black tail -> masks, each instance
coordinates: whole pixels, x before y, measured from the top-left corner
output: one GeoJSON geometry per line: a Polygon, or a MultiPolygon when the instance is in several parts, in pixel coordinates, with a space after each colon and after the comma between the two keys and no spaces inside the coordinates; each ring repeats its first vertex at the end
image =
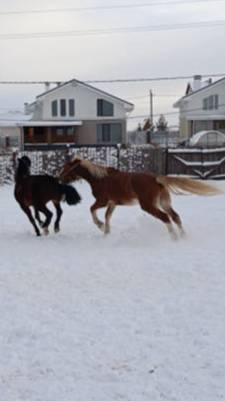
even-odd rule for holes
{"type": "Polygon", "coordinates": [[[73,187],[69,185],[63,184],[59,184],[60,192],[63,195],[65,195],[65,199],[68,204],[71,205],[75,205],[81,201],[81,198],[79,194],[74,187],[73,187]]]}

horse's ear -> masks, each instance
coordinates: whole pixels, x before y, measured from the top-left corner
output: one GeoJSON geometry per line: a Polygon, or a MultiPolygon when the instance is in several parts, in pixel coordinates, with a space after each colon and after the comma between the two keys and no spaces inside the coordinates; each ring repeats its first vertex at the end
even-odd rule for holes
{"type": "Polygon", "coordinates": [[[76,156],[72,159],[72,164],[75,166],[79,165],[81,162],[81,158],[80,158],[76,156]]]}

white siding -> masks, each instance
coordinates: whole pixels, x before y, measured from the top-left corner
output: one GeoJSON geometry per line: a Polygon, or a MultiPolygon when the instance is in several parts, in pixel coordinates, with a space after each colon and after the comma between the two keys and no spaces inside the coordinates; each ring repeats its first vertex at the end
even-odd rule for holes
{"type": "MultiPolygon", "coordinates": [[[[101,116],[99,118],[97,115],[97,99],[104,99],[114,104],[114,116],[109,118],[118,119],[122,119],[126,118],[126,113],[124,103],[121,101],[96,91],[91,88],[75,83],[71,83],[67,85],[54,91],[48,93],[41,98],[38,99],[42,101],[42,107],[39,106],[41,113],[40,118],[44,120],[54,119],[55,120],[69,119],[84,120],[94,120],[98,119],[101,120],[105,118],[101,116]],[[61,117],[59,112],[60,108],[60,99],[66,99],[67,103],[67,113],[66,117],[61,117]],[[69,99],[75,99],[75,117],[70,117],[68,111],[68,105],[69,99]],[[58,117],[52,117],[51,105],[53,100],[58,100],[58,117]]],[[[107,119],[110,117],[104,117],[107,119]]]]}
{"type": "Polygon", "coordinates": [[[193,117],[197,119],[202,120],[206,119],[211,116],[216,114],[217,115],[225,116],[225,80],[223,80],[214,85],[208,87],[200,91],[195,94],[195,93],[181,101],[180,110],[180,116],[188,118],[193,117]],[[218,109],[207,110],[203,110],[203,99],[208,97],[211,95],[219,95],[219,105],[218,109]]]}

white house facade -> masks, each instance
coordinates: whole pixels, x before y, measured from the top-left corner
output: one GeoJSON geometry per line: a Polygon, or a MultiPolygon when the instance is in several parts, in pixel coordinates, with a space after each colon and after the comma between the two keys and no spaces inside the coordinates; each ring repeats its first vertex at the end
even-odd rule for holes
{"type": "Polygon", "coordinates": [[[93,144],[109,144],[126,143],[126,126],[127,116],[134,108],[133,104],[80,81],[73,80],[46,91],[37,97],[35,102],[26,105],[26,112],[32,115],[31,120],[24,127],[24,144],[43,143],[53,144],[58,143],[93,144]]]}
{"type": "Polygon", "coordinates": [[[194,77],[193,84],[188,84],[187,90],[185,96],[178,100],[174,105],[174,107],[179,108],[180,128],[180,138],[187,139],[193,135],[200,131],[209,130],[217,130],[225,133],[225,77],[212,83],[210,80],[205,82],[203,82],[200,75],[194,77]]]}

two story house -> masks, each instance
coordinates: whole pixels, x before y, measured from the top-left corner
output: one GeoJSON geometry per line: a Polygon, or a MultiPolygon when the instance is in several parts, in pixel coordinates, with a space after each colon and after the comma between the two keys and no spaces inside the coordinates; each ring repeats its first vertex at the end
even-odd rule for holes
{"type": "Polygon", "coordinates": [[[25,148],[36,145],[73,144],[109,144],[126,143],[126,124],[127,114],[131,112],[134,108],[133,104],[80,81],[74,79],[48,90],[36,97],[36,99],[33,103],[25,105],[26,114],[31,114],[31,119],[23,123],[23,144],[25,148]]]}
{"type": "Polygon", "coordinates": [[[185,95],[174,104],[174,108],[179,108],[180,128],[180,135],[181,139],[188,139],[199,131],[210,130],[218,130],[225,133],[225,78],[213,82],[210,80],[203,82],[201,75],[195,75],[192,83],[188,84],[185,95]]]}

